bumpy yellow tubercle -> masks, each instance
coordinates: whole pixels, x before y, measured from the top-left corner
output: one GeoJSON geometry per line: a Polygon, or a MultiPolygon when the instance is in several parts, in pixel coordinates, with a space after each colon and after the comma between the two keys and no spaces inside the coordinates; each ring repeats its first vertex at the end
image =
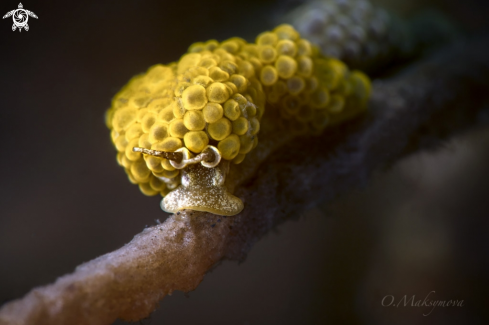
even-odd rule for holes
{"type": "Polygon", "coordinates": [[[238,38],[233,38],[220,43],[214,40],[191,45],[187,54],[183,55],[177,63],[153,66],[145,73],[135,77],[114,97],[111,108],[107,111],[106,122],[111,132],[111,138],[118,152],[117,161],[125,170],[131,182],[138,185],[145,195],[155,195],[159,193],[163,196],[162,207],[166,212],[175,212],[182,209],[191,209],[210,212],[221,215],[235,215],[244,208],[240,199],[228,193],[224,185],[229,163],[239,164],[245,159],[247,154],[257,146],[261,118],[265,112],[265,106],[278,116],[285,128],[283,132],[318,133],[329,124],[341,121],[365,109],[370,93],[370,80],[359,71],[350,72],[344,63],[338,60],[321,56],[314,47],[289,25],[280,25],[272,31],[261,33],[253,44],[238,38]],[[134,147],[163,152],[181,152],[185,160],[179,161],[133,151],[134,147]],[[199,155],[213,149],[220,162],[216,167],[202,160],[194,161],[199,155]]]}

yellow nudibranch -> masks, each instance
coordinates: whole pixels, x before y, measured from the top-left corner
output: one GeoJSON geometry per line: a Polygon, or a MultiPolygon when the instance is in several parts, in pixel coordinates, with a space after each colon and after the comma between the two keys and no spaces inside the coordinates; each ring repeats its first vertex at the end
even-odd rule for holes
{"type": "Polygon", "coordinates": [[[177,63],[151,66],[146,73],[133,77],[112,100],[112,107],[106,112],[106,123],[111,132],[111,138],[118,152],[116,161],[124,167],[130,181],[138,186],[145,195],[151,196],[160,193],[164,198],[161,204],[163,210],[174,213],[183,208],[210,212],[220,215],[235,215],[243,209],[242,201],[228,192],[224,185],[229,163],[240,164],[257,145],[261,119],[266,109],[277,113],[288,132],[318,134],[329,124],[339,121],[365,110],[371,89],[369,78],[359,71],[349,71],[346,65],[337,59],[325,57],[290,25],[280,25],[272,31],[261,33],[252,44],[240,38],[232,38],[220,43],[215,40],[192,44],[187,52],[177,63]]]}

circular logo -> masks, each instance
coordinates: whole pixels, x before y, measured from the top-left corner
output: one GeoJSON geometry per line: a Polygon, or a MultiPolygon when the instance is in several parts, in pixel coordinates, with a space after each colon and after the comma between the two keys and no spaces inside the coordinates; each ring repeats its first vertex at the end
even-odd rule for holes
{"type": "Polygon", "coordinates": [[[27,31],[29,30],[29,27],[27,23],[28,21],[29,16],[37,19],[38,17],[34,12],[27,10],[23,9],[23,7],[22,3],[19,3],[18,8],[10,11],[2,17],[3,19],[7,18],[11,16],[13,20],[12,31],[19,30],[19,32],[23,29],[27,31]]]}
{"type": "Polygon", "coordinates": [[[21,9],[17,9],[13,15],[13,19],[14,23],[18,28],[22,28],[23,27],[27,24],[28,18],[28,16],[25,10],[21,9]]]}

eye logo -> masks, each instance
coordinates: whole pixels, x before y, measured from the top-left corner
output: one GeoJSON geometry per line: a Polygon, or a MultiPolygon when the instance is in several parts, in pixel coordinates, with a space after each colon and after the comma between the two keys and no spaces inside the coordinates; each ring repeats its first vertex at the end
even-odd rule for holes
{"type": "Polygon", "coordinates": [[[30,16],[37,19],[39,17],[32,12],[28,10],[23,9],[23,7],[22,3],[19,3],[18,8],[9,12],[3,16],[3,19],[12,16],[13,20],[12,31],[16,31],[17,27],[20,33],[23,27],[27,32],[29,29],[29,27],[27,23],[28,21],[28,17],[30,16]]]}

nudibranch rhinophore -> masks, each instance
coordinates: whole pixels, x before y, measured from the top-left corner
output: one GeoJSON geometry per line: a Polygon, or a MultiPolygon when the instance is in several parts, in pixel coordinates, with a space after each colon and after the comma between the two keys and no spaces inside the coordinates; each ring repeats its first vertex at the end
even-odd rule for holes
{"type": "Polygon", "coordinates": [[[164,197],[160,205],[164,211],[174,213],[184,208],[230,216],[238,214],[243,208],[243,202],[229,192],[224,183],[231,164],[240,164],[257,145],[261,122],[263,114],[276,114],[286,128],[282,132],[296,132],[302,134],[318,134],[330,123],[338,122],[364,111],[370,94],[370,80],[362,72],[349,70],[345,64],[335,58],[325,57],[290,25],[280,25],[273,30],[259,34],[254,44],[237,37],[219,43],[215,40],[193,44],[178,62],[150,67],[146,73],[133,77],[112,100],[112,107],[106,112],[106,122],[117,151],[117,161],[125,170],[131,183],[139,185],[140,191],[149,196],[160,194],[164,197]]]}

